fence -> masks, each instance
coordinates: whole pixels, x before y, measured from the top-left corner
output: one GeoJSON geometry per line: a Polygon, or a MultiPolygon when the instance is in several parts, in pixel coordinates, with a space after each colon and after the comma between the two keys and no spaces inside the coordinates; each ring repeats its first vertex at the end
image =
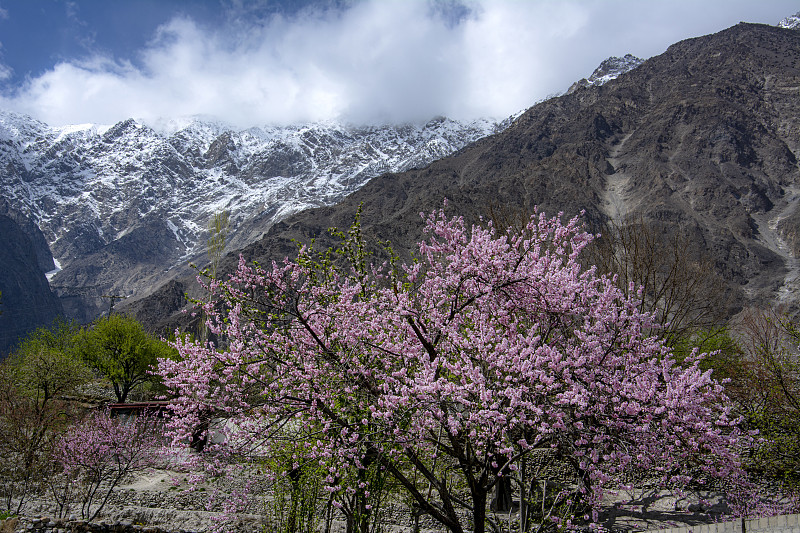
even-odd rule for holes
{"type": "Polygon", "coordinates": [[[800,514],[790,514],[749,520],[744,519],[728,522],[723,522],[693,526],[687,526],[656,530],[660,533],[768,533],[800,533],[800,514]]]}

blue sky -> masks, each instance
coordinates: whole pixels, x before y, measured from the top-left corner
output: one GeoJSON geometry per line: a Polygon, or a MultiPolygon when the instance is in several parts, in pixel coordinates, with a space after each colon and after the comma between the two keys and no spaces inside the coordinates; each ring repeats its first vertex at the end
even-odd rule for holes
{"type": "Polygon", "coordinates": [[[740,21],[773,23],[800,10],[799,0],[362,0],[292,1],[204,0],[0,0],[0,109],[24,113],[54,125],[94,122],[108,124],[131,117],[147,121],[195,115],[212,116],[242,127],[319,120],[343,120],[355,122],[420,121],[439,114],[464,119],[482,116],[506,117],[568,87],[572,81],[588,75],[607,56],[630,53],[645,58],[658,54],[677,40],[719,31],[740,21]]]}

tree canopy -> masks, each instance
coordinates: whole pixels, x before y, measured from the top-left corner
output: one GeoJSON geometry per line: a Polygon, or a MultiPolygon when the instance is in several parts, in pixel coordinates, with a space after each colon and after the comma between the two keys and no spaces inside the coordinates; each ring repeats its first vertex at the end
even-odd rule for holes
{"type": "Polygon", "coordinates": [[[76,351],[87,364],[107,377],[111,382],[119,402],[124,402],[133,388],[151,379],[151,372],[160,357],[168,357],[173,351],[168,345],[144,331],[142,325],[133,318],[121,315],[113,314],[95,322],[93,326],[77,334],[74,339],[76,351]]]}
{"type": "Polygon", "coordinates": [[[224,426],[225,441],[207,448],[234,460],[282,452],[290,440],[297,448],[282,475],[294,475],[305,466],[322,467],[327,489],[339,506],[355,517],[353,530],[364,531],[383,482],[390,480],[418,507],[452,532],[485,531],[489,493],[512,479],[522,488],[523,502],[532,503],[530,517],[542,527],[558,523],[567,526],[575,513],[587,507],[596,509],[603,492],[632,470],[647,469],[672,486],[698,479],[729,474],[738,469],[737,447],[742,441],[721,386],[700,368],[696,353],[679,366],[662,340],[646,336],[654,317],[640,310],[640,299],[618,289],[612,279],[580,266],[577,258],[591,238],[574,218],[565,224],[538,212],[519,231],[497,232],[491,225],[467,227],[461,218],[449,218],[441,211],[425,216],[427,239],[419,244],[418,261],[407,264],[370,265],[357,221],[337,249],[321,254],[305,247],[296,261],[286,260],[266,268],[241,263],[229,281],[210,280],[207,287],[214,297],[205,307],[209,326],[222,345],[176,340],[179,358],[160,360],[159,371],[174,397],[173,437],[186,439],[213,414],[236,420],[224,426]],[[524,469],[542,452],[569,470],[570,482],[551,492],[537,489],[552,481],[547,469],[524,469]]]}
{"type": "Polygon", "coordinates": [[[76,393],[76,389],[91,378],[89,370],[71,350],[71,340],[79,328],[76,324],[57,319],[49,328],[41,327],[30,334],[11,355],[0,363],[0,499],[6,509],[20,511],[32,495],[41,490],[49,475],[49,457],[59,436],[74,415],[74,409],[63,397],[76,393]]]}
{"type": "Polygon", "coordinates": [[[73,339],[80,329],[76,323],[59,318],[49,327],[40,327],[23,340],[20,345],[9,357],[7,366],[14,374],[16,383],[40,403],[46,403],[59,396],[70,393],[79,385],[88,381],[91,378],[87,368],[73,350],[73,339]]]}

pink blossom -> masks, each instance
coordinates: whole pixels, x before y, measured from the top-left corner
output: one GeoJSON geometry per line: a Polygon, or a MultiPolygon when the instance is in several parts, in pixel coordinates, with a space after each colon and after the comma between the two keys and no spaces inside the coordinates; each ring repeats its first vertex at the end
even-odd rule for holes
{"type": "Polygon", "coordinates": [[[463,220],[438,211],[425,216],[427,240],[418,244],[418,262],[381,268],[366,266],[358,238],[347,239],[334,255],[351,260],[344,268],[304,249],[297,261],[274,262],[269,269],[240,262],[237,272],[227,281],[213,281],[207,285],[213,301],[205,307],[210,328],[225,342],[220,346],[177,340],[180,359],[161,361],[159,371],[175,398],[171,435],[176,442],[187,439],[209,413],[228,420],[224,442],[209,448],[217,460],[270,455],[291,438],[313,463],[330,466],[325,481],[331,494],[377,494],[364,474],[376,463],[423,509],[453,532],[463,530],[452,488],[437,472],[445,456],[471,494],[474,524],[484,524],[486,496],[501,478],[518,471],[520,459],[538,449],[551,451],[574,466],[578,491],[559,498],[584,498],[594,507],[606,489],[633,466],[662,474],[666,483],[686,484],[697,475],[727,476],[740,470],[735,449],[749,438],[739,433],[720,385],[698,367],[702,354],[679,366],[661,341],[643,335],[653,324],[652,316],[641,312],[635,297],[626,297],[613,281],[579,265],[578,256],[591,239],[575,218],[566,223],[537,212],[522,232],[503,234],[491,226],[467,228],[463,220]]]}

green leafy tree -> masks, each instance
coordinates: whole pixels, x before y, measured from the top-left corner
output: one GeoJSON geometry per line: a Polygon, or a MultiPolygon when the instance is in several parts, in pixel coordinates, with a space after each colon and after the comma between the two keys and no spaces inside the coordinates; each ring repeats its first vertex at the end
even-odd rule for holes
{"type": "Polygon", "coordinates": [[[80,333],[75,339],[75,348],[85,362],[110,380],[119,403],[124,403],[134,388],[154,379],[150,372],[160,357],[169,357],[172,353],[172,349],[160,340],[145,332],[141,324],[133,318],[120,315],[112,315],[94,323],[92,327],[80,333]]]}
{"type": "Polygon", "coordinates": [[[208,225],[209,233],[209,237],[207,242],[208,254],[210,262],[210,273],[212,277],[216,277],[218,266],[223,254],[227,238],[230,228],[230,217],[228,211],[222,211],[214,214],[208,225]]]}
{"type": "Polygon", "coordinates": [[[739,321],[738,330],[742,346],[741,373],[733,378],[728,387],[746,417],[751,427],[758,430],[763,439],[751,458],[750,467],[781,479],[794,488],[800,488],[800,328],[797,321],[774,310],[751,310],[745,312],[739,321]]]}
{"type": "Polygon", "coordinates": [[[50,328],[40,328],[30,334],[10,356],[0,364],[0,500],[6,509],[19,513],[31,496],[41,489],[49,474],[50,460],[54,444],[66,427],[75,417],[72,405],[64,399],[91,378],[91,373],[71,349],[73,339],[79,330],[76,324],[57,319],[50,328]]]}
{"type": "Polygon", "coordinates": [[[73,349],[73,340],[81,330],[75,322],[68,322],[58,317],[49,328],[41,327],[24,339],[17,350],[8,359],[18,385],[41,406],[60,396],[71,394],[79,385],[87,382],[91,377],[89,370],[73,349]]]}

